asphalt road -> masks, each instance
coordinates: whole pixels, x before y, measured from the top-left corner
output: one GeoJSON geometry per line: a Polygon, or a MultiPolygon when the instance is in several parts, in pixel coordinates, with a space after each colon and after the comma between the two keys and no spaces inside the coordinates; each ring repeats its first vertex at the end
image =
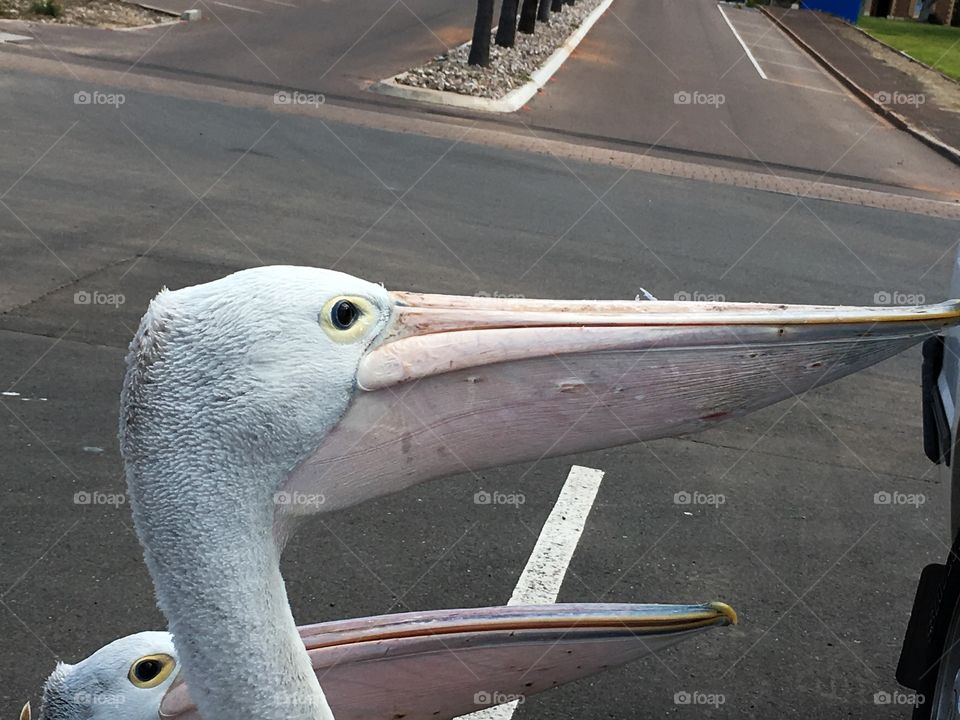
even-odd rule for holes
{"type": "Polygon", "coordinates": [[[791,167],[809,168],[927,189],[960,187],[960,169],[877,117],[809,59],[795,44],[759,11],[711,0],[679,3],[668,0],[649,0],[642,2],[615,2],[544,92],[531,103],[522,120],[535,125],[659,146],[757,161],[776,175],[791,167]],[[759,71],[744,51],[741,39],[758,59],[759,71]]]}
{"type": "MultiPolygon", "coordinates": [[[[958,226],[950,221],[652,175],[480,145],[125,90],[121,107],[74,105],[75,81],[9,71],[0,78],[0,390],[4,431],[0,437],[0,716],[12,717],[60,658],[73,661],[119,635],[162,626],[126,507],[77,505],[76,492],[124,492],[115,436],[124,349],[148,300],[163,286],[179,287],[263,263],[297,263],[334,267],[401,289],[555,297],[634,298],[640,286],[665,299],[679,292],[746,300],[872,304],[878,293],[923,294],[930,302],[943,297],[958,226]],[[100,293],[98,303],[77,303],[83,293],[100,293]]],[[[305,622],[407,609],[497,604],[507,601],[572,462],[607,472],[559,598],[563,601],[729,601],[741,612],[742,624],[617,671],[529,700],[516,715],[522,719],[674,717],[894,718],[908,715],[904,707],[874,704],[875,692],[896,692],[893,674],[918,572],[946,553],[948,489],[920,452],[919,351],[913,350],[856,376],[701,435],[444,479],[313,523],[292,541],[283,563],[296,617],[305,622]],[[520,507],[477,506],[472,496],[481,489],[525,495],[520,507]],[[724,494],[723,506],[678,506],[673,499],[681,491],[724,494]],[[919,507],[876,505],[876,492],[921,494],[919,507]],[[676,705],[675,692],[721,694],[719,706],[676,705]]]]}
{"type": "MultiPolygon", "coordinates": [[[[760,77],[714,0],[616,0],[541,94],[522,113],[482,120],[528,137],[550,131],[591,143],[606,142],[671,156],[723,158],[777,175],[805,171],[840,176],[960,196],[960,169],[877,117],[799,53],[798,48],[761,13],[724,4],[732,23],[763,58],[767,78],[760,77]],[[695,100],[711,97],[723,98],[715,103],[695,100]],[[678,93],[695,101],[677,102],[678,93]]],[[[332,101],[360,103],[398,111],[412,108],[434,112],[449,112],[376,95],[368,90],[371,84],[417,65],[470,38],[474,5],[440,0],[390,0],[309,2],[292,0],[154,0],[161,6],[201,8],[205,20],[132,32],[104,33],[96,29],[43,25],[23,28],[39,39],[6,52],[102,64],[122,71],[185,78],[214,85],[243,85],[271,95],[280,87],[323,93],[332,101]]],[[[457,116],[481,119],[480,115],[456,111],[457,116]]]]}

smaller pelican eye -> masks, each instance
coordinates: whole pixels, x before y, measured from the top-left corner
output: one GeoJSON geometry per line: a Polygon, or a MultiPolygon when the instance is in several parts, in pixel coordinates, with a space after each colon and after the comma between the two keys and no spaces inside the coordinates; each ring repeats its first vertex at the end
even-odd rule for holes
{"type": "Polygon", "coordinates": [[[149,688],[157,686],[169,676],[175,664],[174,659],[167,654],[145,656],[134,662],[129,671],[128,677],[132,684],[140,688],[149,688]]]}
{"type": "Polygon", "coordinates": [[[337,329],[344,330],[349,329],[356,321],[360,316],[360,310],[349,300],[343,299],[335,303],[331,309],[331,319],[332,323],[337,329]]]}

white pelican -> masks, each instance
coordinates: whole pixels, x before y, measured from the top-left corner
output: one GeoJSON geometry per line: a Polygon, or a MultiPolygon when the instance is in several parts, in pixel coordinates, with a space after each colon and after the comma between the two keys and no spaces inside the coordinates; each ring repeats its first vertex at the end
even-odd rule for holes
{"type": "MultiPolygon", "coordinates": [[[[315,674],[323,679],[326,696],[338,720],[445,720],[514,698],[526,698],[552,687],[614,667],[655,652],[709,628],[737,622],[732,609],[721,603],[694,606],[598,604],[484,608],[407,613],[324,623],[299,628],[299,634],[309,654],[315,674]]],[[[145,632],[116,640],[75,665],[59,664],[45,684],[39,720],[194,720],[198,717],[186,684],[178,680],[178,654],[169,632],[145,632]]],[[[29,702],[20,718],[30,719],[29,702]]]]}
{"type": "Polygon", "coordinates": [[[771,403],[875,363],[958,321],[960,302],[913,308],[861,308],[720,303],[519,300],[397,293],[341,273],[312,268],[266,267],[243,271],[211,283],[160,294],[152,302],[131,345],[122,399],[120,434],[133,515],[160,606],[168,619],[193,696],[205,720],[329,720],[333,717],[292,618],[277,561],[298,517],[338,509],[430,479],[458,472],[691,432],[771,403]]]}

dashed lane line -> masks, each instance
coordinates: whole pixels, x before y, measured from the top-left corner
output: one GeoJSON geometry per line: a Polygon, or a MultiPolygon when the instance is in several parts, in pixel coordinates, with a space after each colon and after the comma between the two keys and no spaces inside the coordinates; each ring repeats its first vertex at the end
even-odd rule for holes
{"type": "Polygon", "coordinates": [[[764,60],[764,64],[773,65],[794,69],[800,71],[817,73],[819,76],[823,72],[818,68],[814,66],[802,66],[769,60],[764,60]]]}
{"type": "MultiPolygon", "coordinates": [[[[535,605],[552,604],[556,601],[566,573],[581,536],[604,474],[604,471],[575,465],[571,469],[559,496],[547,520],[507,605],[535,605]]],[[[461,716],[459,720],[511,720],[519,704],[518,700],[461,716]]]]}
{"type": "Polygon", "coordinates": [[[257,10],[224,2],[222,2],[219,0],[213,0],[213,4],[224,7],[240,11],[245,12],[256,14],[263,14],[262,11],[257,10]]]}

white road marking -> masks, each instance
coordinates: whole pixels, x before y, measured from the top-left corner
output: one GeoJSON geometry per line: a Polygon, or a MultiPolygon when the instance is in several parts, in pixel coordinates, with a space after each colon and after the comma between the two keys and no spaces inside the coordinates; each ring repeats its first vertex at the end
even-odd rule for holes
{"type": "Polygon", "coordinates": [[[804,84],[791,82],[784,80],[780,80],[775,78],[771,78],[770,81],[777,83],[791,86],[809,90],[831,94],[842,97],[847,97],[844,93],[824,88],[812,86],[804,84]]]}
{"type": "Polygon", "coordinates": [[[812,66],[801,66],[764,59],[765,64],[780,66],[808,72],[820,73],[819,68],[812,66]]]}
{"type": "Polygon", "coordinates": [[[292,3],[284,2],[280,0],[261,0],[270,4],[292,8],[297,8],[298,6],[292,3]]]}
{"type": "Polygon", "coordinates": [[[751,40],[752,36],[756,35],[759,39],[769,35],[772,31],[771,26],[743,22],[742,20],[738,20],[738,31],[741,37],[745,40],[751,40]]]}
{"type": "Polygon", "coordinates": [[[119,27],[111,28],[112,31],[117,32],[133,32],[147,30],[162,27],[167,27],[171,25],[180,24],[181,20],[179,18],[166,21],[163,21],[149,25],[130,27],[119,27]]]}
{"type": "Polygon", "coordinates": [[[753,49],[761,49],[779,53],[796,55],[804,57],[806,56],[802,52],[795,50],[765,45],[755,44],[753,49]]]}
{"type": "MultiPolygon", "coordinates": [[[[568,567],[581,536],[604,474],[604,471],[574,465],[572,468],[513,592],[508,605],[552,604],[556,601],[568,567]]],[[[513,701],[461,716],[457,720],[511,720],[520,701],[513,701]]]]}
{"type": "Polygon", "coordinates": [[[32,40],[32,38],[28,36],[24,36],[0,31],[0,43],[15,43],[27,41],[32,40]]]}
{"type": "Polygon", "coordinates": [[[222,2],[218,0],[214,0],[214,4],[225,7],[246,12],[257,14],[263,14],[261,11],[253,9],[222,2]]]}
{"type": "Polygon", "coordinates": [[[743,40],[724,10],[722,6],[718,4],[717,7],[721,14],[745,52],[760,76],[762,78],[766,80],[767,76],[762,69],[753,55],[750,49],[743,40]]]}

